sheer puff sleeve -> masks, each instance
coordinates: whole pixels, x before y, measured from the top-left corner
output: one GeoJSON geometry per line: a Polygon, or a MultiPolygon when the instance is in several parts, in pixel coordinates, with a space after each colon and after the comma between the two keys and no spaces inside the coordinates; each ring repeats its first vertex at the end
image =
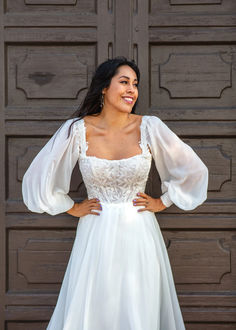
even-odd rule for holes
{"type": "Polygon", "coordinates": [[[155,116],[149,116],[147,123],[147,130],[148,140],[154,161],[161,180],[162,197],[160,197],[165,206],[169,207],[173,203],[181,209],[186,210],[192,210],[204,202],[207,198],[208,176],[208,169],[191,147],[182,141],[174,132],[169,129],[165,123],[155,116]]]}
{"type": "Polygon", "coordinates": [[[36,156],[23,176],[22,189],[23,201],[29,210],[37,213],[41,213],[45,212],[51,215],[55,215],[66,211],[73,207],[74,201],[70,198],[68,194],[70,186],[71,175],[79,156],[79,147],[78,134],[76,134],[76,123],[72,125],[71,131],[68,138],[68,130],[70,125],[75,119],[69,119],[60,127],[46,144],[36,156]]]}

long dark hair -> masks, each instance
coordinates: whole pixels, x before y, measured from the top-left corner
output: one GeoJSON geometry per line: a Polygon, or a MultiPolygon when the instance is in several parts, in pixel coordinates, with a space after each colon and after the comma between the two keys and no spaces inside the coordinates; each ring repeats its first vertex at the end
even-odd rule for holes
{"type": "MultiPolygon", "coordinates": [[[[118,56],[113,59],[109,59],[99,65],[96,70],[92,78],[91,84],[85,97],[82,103],[76,111],[71,115],[69,119],[78,118],[72,122],[69,128],[68,136],[70,135],[71,127],[73,123],[81,119],[87,115],[97,114],[101,112],[102,108],[101,107],[102,90],[105,88],[109,87],[109,86],[114,75],[117,75],[118,69],[121,65],[127,65],[131,67],[135,72],[139,83],[140,79],[140,72],[138,67],[133,60],[129,60],[123,56],[118,56]]],[[[137,100],[132,109],[131,113],[135,113],[135,111],[137,104],[137,100]]]]}

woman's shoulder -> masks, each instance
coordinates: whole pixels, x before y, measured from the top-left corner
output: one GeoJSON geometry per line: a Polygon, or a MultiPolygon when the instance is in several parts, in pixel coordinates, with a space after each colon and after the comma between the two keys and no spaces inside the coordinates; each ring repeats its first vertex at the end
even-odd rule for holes
{"type": "Polygon", "coordinates": [[[63,124],[63,125],[67,126],[73,123],[74,122],[76,122],[80,119],[78,117],[74,117],[72,118],[66,119],[63,124]]]}
{"type": "Polygon", "coordinates": [[[71,126],[74,129],[75,126],[77,128],[82,122],[81,118],[77,117],[72,117],[74,118],[70,118],[66,120],[65,120],[62,126],[65,128],[69,127],[68,128],[71,126]]]}
{"type": "Polygon", "coordinates": [[[142,117],[145,117],[147,121],[157,123],[157,122],[161,122],[161,120],[158,116],[154,115],[145,115],[142,117]]]}
{"type": "Polygon", "coordinates": [[[99,114],[90,114],[92,115],[87,115],[83,117],[83,119],[86,125],[89,124],[87,125],[97,126],[98,124],[99,118],[99,114]]]}
{"type": "Polygon", "coordinates": [[[80,129],[81,122],[80,118],[76,117],[72,118],[70,118],[65,120],[60,126],[55,134],[57,134],[62,137],[70,137],[74,136],[78,134],[78,130],[80,129]]]}
{"type": "Polygon", "coordinates": [[[163,122],[160,118],[155,115],[143,115],[142,118],[143,116],[142,120],[145,124],[144,126],[150,131],[154,130],[160,126],[163,122]]]}

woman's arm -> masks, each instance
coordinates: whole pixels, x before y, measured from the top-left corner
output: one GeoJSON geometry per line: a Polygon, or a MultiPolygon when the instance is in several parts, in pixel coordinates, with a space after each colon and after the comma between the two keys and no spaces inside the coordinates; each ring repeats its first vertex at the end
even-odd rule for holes
{"type": "Polygon", "coordinates": [[[208,177],[208,169],[202,161],[189,145],[186,144],[157,117],[153,116],[149,116],[147,123],[147,137],[152,153],[156,167],[161,179],[162,194],[161,199],[164,205],[168,207],[173,203],[180,208],[184,210],[192,210],[205,201],[207,197],[208,177]]]}
{"type": "Polygon", "coordinates": [[[72,208],[74,202],[68,194],[70,186],[70,182],[72,171],[79,157],[79,139],[73,124],[72,129],[69,137],[67,137],[69,127],[73,120],[71,119],[65,122],[55,133],[52,137],[36,156],[25,173],[22,182],[22,190],[23,200],[25,204],[31,212],[41,213],[45,212],[51,215],[62,213],[72,208]]]}

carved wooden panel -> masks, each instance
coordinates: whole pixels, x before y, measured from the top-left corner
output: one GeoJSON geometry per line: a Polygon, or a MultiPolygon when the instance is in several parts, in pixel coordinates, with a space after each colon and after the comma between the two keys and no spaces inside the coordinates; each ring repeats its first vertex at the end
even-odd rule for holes
{"type": "Polygon", "coordinates": [[[173,5],[188,5],[192,4],[192,5],[196,4],[194,5],[209,4],[221,4],[222,0],[170,0],[170,4],[173,5]]]}
{"type": "Polygon", "coordinates": [[[95,68],[95,57],[96,49],[95,45],[79,45],[66,47],[61,45],[55,46],[48,45],[40,46],[23,45],[21,46],[12,45],[7,48],[8,62],[8,73],[7,77],[8,85],[6,105],[7,113],[10,117],[17,113],[24,115],[30,114],[45,116],[53,118],[61,113],[63,116],[67,112],[69,117],[68,108],[75,109],[77,104],[81,103],[87,89],[88,85],[95,68]]]}
{"type": "Polygon", "coordinates": [[[8,239],[9,263],[9,268],[8,272],[9,276],[8,292],[45,292],[45,290],[58,290],[62,281],[69,258],[73,243],[75,234],[73,231],[52,231],[48,230],[31,231],[33,230],[10,230],[8,239]]]}
{"type": "Polygon", "coordinates": [[[235,85],[236,77],[234,68],[235,62],[236,47],[221,45],[202,46],[188,45],[184,46],[180,45],[176,46],[159,46],[152,44],[150,50],[151,58],[150,77],[151,75],[150,94],[150,110],[162,118],[168,120],[172,119],[177,120],[183,119],[210,120],[223,119],[227,117],[231,118],[235,116],[236,110],[236,92],[235,85]]]}
{"type": "MultiPolygon", "coordinates": [[[[211,330],[234,330],[235,328],[235,323],[228,323],[227,321],[227,324],[221,324],[216,322],[212,324],[207,324],[209,323],[200,322],[202,323],[192,324],[187,324],[187,329],[190,330],[206,330],[204,329],[211,330]]],[[[234,311],[233,309],[232,314],[234,311]]]]}
{"type": "Polygon", "coordinates": [[[217,238],[217,237],[211,239],[202,237],[200,235],[196,238],[168,239],[168,250],[172,265],[175,271],[176,284],[195,284],[199,283],[203,284],[222,283],[222,279],[225,274],[231,273],[231,253],[224,246],[222,240],[225,241],[221,237],[217,238]],[[185,249],[187,245],[189,249],[185,249]]]}
{"type": "Polygon", "coordinates": [[[93,0],[28,0],[22,1],[6,0],[6,12],[12,13],[23,12],[21,13],[34,12],[45,12],[46,10],[50,12],[61,12],[65,14],[75,11],[84,13],[95,13],[96,7],[96,2],[93,0]]]}
{"type": "MultiPolygon", "coordinates": [[[[236,206],[236,145],[235,141],[236,121],[236,53],[235,0],[138,0],[125,2],[109,0],[28,0],[22,1],[6,0],[0,10],[0,97],[0,170],[1,176],[0,195],[2,207],[0,211],[0,282],[0,310],[0,330],[38,330],[45,329],[52,314],[73,243],[78,220],[63,213],[55,217],[29,212],[22,202],[21,189],[22,177],[33,158],[61,124],[75,111],[86,93],[96,66],[105,59],[120,55],[136,59],[141,72],[138,113],[157,115],[188,144],[192,146],[209,168],[209,183],[208,200],[192,212],[185,212],[174,206],[156,215],[163,233],[187,330],[235,330],[236,324],[235,222],[236,206]]],[[[77,164],[71,178],[70,196],[79,201],[87,196],[77,164]]],[[[153,162],[146,191],[155,198],[160,195],[160,180],[153,162]]]]}
{"type": "Polygon", "coordinates": [[[86,65],[80,62],[78,56],[71,54],[48,54],[44,52],[43,54],[38,53],[28,54],[19,60],[19,62],[16,66],[16,88],[23,91],[27,99],[75,99],[81,90],[87,88],[87,81],[88,77],[86,65]]]}
{"type": "Polygon", "coordinates": [[[220,54],[207,54],[190,54],[172,53],[166,62],[160,65],[160,80],[159,82],[160,88],[167,90],[171,99],[176,98],[202,98],[200,97],[208,98],[215,97],[213,98],[220,97],[223,90],[232,85],[231,76],[231,63],[226,63],[220,58],[220,54]]]}
{"type": "MultiPolygon", "coordinates": [[[[220,12],[221,13],[227,13],[227,10],[231,9],[231,10],[235,9],[234,4],[234,0],[222,1],[224,0],[167,0],[169,1],[161,0],[150,0],[150,13],[157,13],[157,11],[162,12],[172,13],[174,14],[180,12],[183,14],[187,13],[193,16],[204,13],[212,16],[216,13],[220,12]]],[[[181,22],[178,24],[181,25],[181,22]]],[[[168,24],[171,25],[171,23],[168,24]]]]}
{"type": "Polygon", "coordinates": [[[27,330],[25,329],[34,330],[45,330],[47,326],[47,323],[45,322],[26,322],[28,323],[22,322],[8,322],[7,321],[5,330],[27,330]]]}

